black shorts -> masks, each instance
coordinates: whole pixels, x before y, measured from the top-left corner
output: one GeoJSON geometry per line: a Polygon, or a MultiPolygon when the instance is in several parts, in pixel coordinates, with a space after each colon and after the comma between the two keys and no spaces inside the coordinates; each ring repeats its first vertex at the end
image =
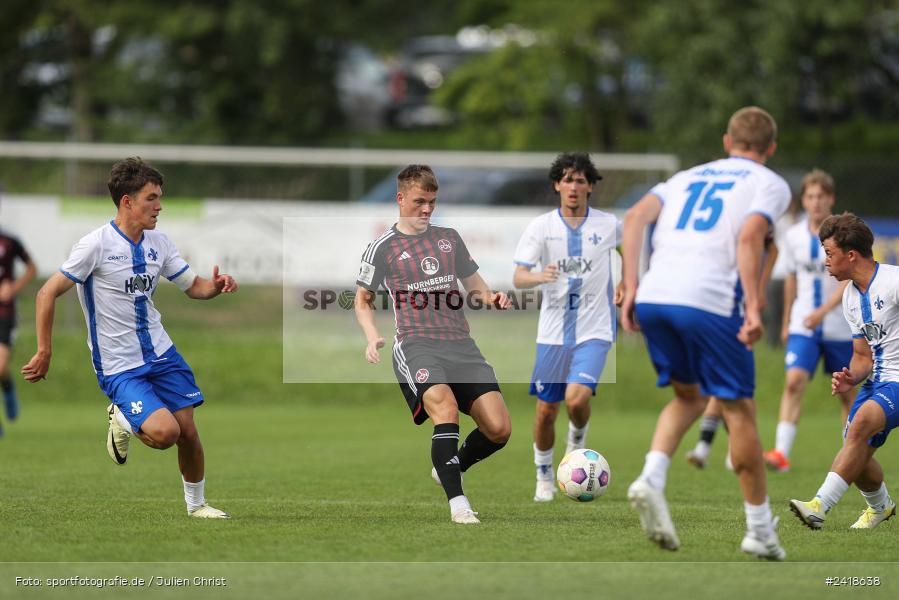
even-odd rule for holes
{"type": "Polygon", "coordinates": [[[423,406],[422,396],[432,385],[447,384],[453,392],[461,412],[468,415],[472,402],[489,391],[500,391],[493,368],[489,365],[472,339],[458,340],[441,340],[411,336],[395,343],[393,351],[393,366],[399,384],[416,424],[422,424],[429,418],[423,406]]]}
{"type": "Polygon", "coordinates": [[[16,332],[17,320],[15,316],[10,317],[0,317],[0,345],[4,345],[10,347],[12,347],[16,332]]]}

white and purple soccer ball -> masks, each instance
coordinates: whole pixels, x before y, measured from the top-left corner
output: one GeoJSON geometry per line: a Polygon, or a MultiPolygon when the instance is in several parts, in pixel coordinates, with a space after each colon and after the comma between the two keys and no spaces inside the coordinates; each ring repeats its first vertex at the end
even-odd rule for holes
{"type": "Polygon", "coordinates": [[[589,502],[601,496],[610,484],[611,473],[608,463],[602,455],[594,450],[588,449],[581,449],[573,451],[564,457],[559,465],[557,472],[557,482],[560,489],[571,499],[581,502],[589,502]]]}

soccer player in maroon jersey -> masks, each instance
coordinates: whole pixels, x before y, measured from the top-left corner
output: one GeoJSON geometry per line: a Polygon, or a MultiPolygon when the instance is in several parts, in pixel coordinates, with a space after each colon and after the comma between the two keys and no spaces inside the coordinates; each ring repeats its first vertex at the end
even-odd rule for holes
{"type": "Polygon", "coordinates": [[[452,522],[475,525],[480,522],[463,492],[462,472],[501,449],[511,435],[511,421],[492,367],[486,361],[469,333],[469,326],[462,309],[463,304],[509,308],[511,301],[505,293],[492,291],[483,279],[458,232],[453,229],[429,224],[437,202],[438,181],[431,168],[425,165],[410,165],[399,173],[397,199],[400,215],[397,223],[368,245],[363,255],[357,282],[355,312],[366,338],[365,358],[372,364],[380,361],[379,350],[386,343],[376,328],[373,300],[377,290],[382,284],[390,294],[396,318],[396,335],[393,350],[394,371],[416,424],[422,424],[430,417],[434,424],[432,439],[432,477],[442,485],[449,501],[452,522]],[[471,416],[477,425],[459,449],[459,411],[471,416]],[[467,302],[459,288],[459,281],[469,295],[467,302]]]}
{"type": "MultiPolygon", "coordinates": [[[[36,267],[30,256],[18,239],[0,230],[0,386],[2,386],[6,416],[11,422],[17,418],[19,410],[13,379],[9,375],[9,362],[17,321],[15,299],[21,290],[36,275],[36,267]],[[20,277],[15,278],[15,259],[21,260],[27,267],[20,277]]],[[[0,437],[3,433],[2,422],[0,424],[0,437]]]]}

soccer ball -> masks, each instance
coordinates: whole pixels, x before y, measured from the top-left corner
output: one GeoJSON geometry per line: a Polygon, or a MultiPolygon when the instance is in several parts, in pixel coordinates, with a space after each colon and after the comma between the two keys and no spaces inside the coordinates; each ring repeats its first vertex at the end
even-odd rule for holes
{"type": "Polygon", "coordinates": [[[557,472],[557,482],[559,487],[569,498],[581,502],[589,502],[601,496],[609,486],[610,480],[610,469],[607,461],[600,453],[589,449],[581,449],[573,451],[564,457],[559,465],[557,472]]]}

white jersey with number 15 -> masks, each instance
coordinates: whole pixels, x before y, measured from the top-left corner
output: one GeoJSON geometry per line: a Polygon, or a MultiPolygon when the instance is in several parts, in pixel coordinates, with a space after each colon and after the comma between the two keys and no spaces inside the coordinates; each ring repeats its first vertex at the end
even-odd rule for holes
{"type": "Polygon", "coordinates": [[[640,282],[636,299],[637,303],[646,303],[688,306],[723,316],[740,314],[743,294],[737,271],[736,252],[739,232],[747,217],[754,213],[763,214],[772,224],[784,213],[790,203],[790,189],[784,179],[763,165],[742,157],[731,157],[696,166],[676,174],[650,191],[662,201],[663,205],[651,238],[652,252],[648,271],[640,282]]]}

